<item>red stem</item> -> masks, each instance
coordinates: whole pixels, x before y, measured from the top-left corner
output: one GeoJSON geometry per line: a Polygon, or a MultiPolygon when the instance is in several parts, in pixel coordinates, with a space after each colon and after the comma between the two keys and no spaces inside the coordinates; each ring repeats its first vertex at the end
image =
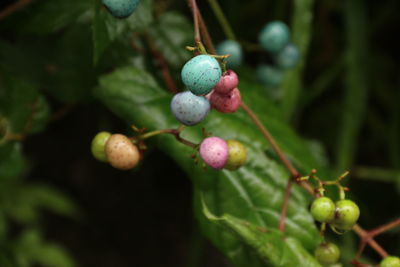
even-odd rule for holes
{"type": "Polygon", "coordinates": [[[281,232],[285,232],[285,220],[286,218],[288,205],[291,193],[291,191],[293,180],[292,178],[289,178],[287,184],[284,197],[284,201],[282,205],[280,218],[279,223],[279,229],[281,232]]]}
{"type": "Polygon", "coordinates": [[[0,20],[2,20],[9,16],[15,12],[23,8],[32,2],[32,0],[20,0],[16,2],[15,3],[8,6],[3,10],[0,13],[0,20]]]}
{"type": "Polygon", "coordinates": [[[191,7],[193,16],[194,28],[194,32],[195,36],[194,37],[195,43],[197,46],[200,42],[201,44],[201,38],[199,29],[199,25],[198,8],[196,2],[196,0],[189,0],[189,6],[191,7]]]}

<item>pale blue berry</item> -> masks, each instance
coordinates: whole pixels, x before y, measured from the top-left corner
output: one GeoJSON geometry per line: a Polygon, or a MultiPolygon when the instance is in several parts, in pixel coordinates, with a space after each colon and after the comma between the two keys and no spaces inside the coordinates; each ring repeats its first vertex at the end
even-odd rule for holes
{"type": "Polygon", "coordinates": [[[185,125],[190,126],[197,124],[203,120],[207,115],[209,111],[210,107],[209,101],[203,96],[197,96],[188,91],[187,91],[176,94],[171,101],[171,111],[178,121],[185,125]]]}
{"type": "Polygon", "coordinates": [[[182,81],[193,94],[198,95],[205,95],[209,93],[212,89],[219,81],[221,77],[221,70],[220,66],[218,62],[214,57],[207,55],[198,55],[187,62],[184,66],[181,73],[182,81]]]}
{"type": "Polygon", "coordinates": [[[290,31],[286,24],[280,21],[273,21],[264,26],[264,27],[260,33],[259,37],[259,41],[262,47],[266,50],[272,53],[277,53],[287,45],[290,39],[290,31]]]}
{"type": "Polygon", "coordinates": [[[269,87],[273,87],[271,88],[277,87],[281,84],[284,77],[284,74],[282,70],[278,68],[268,65],[261,65],[259,66],[258,66],[256,71],[257,77],[260,81],[262,83],[266,86],[269,87]]]}
{"type": "Polygon", "coordinates": [[[227,64],[228,68],[234,68],[240,65],[241,65],[243,58],[243,54],[241,45],[236,41],[232,40],[226,40],[217,45],[216,49],[218,54],[221,55],[229,54],[231,56],[227,58],[227,64]]]}
{"type": "Polygon", "coordinates": [[[276,54],[276,63],[277,63],[279,67],[286,69],[288,68],[292,68],[297,64],[299,60],[300,54],[298,47],[295,45],[290,43],[284,47],[281,51],[276,54]]]}
{"type": "Polygon", "coordinates": [[[114,17],[120,18],[124,18],[128,17],[134,12],[138,5],[140,1],[141,0],[101,0],[104,5],[110,12],[114,17]]]}

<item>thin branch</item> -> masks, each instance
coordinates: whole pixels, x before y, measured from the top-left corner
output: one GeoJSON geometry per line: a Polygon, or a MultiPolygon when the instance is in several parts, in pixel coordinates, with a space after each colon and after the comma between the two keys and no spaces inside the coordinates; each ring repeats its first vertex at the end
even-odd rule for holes
{"type": "Polygon", "coordinates": [[[144,36],[152,54],[155,59],[163,77],[164,82],[169,91],[173,93],[177,93],[178,91],[177,87],[172,77],[167,61],[162,53],[157,48],[152,38],[149,34],[145,33],[144,36]]]}
{"type": "Polygon", "coordinates": [[[231,26],[230,25],[218,2],[217,0],[208,0],[209,3],[213,11],[227,38],[232,40],[236,40],[236,38],[231,26]]]}
{"type": "Polygon", "coordinates": [[[267,140],[280,159],[291,175],[291,178],[296,180],[296,179],[300,177],[300,175],[296,168],[295,168],[278,145],[270,133],[262,123],[254,112],[242,101],[241,106],[242,108],[253,121],[256,125],[263,135],[267,140]]]}
{"type": "Polygon", "coordinates": [[[400,218],[381,226],[369,231],[369,235],[372,237],[376,237],[378,235],[382,233],[390,230],[400,225],[400,218]]]}
{"type": "Polygon", "coordinates": [[[214,47],[212,39],[210,35],[207,27],[201,14],[199,10],[198,11],[198,15],[200,27],[201,32],[204,39],[204,41],[208,51],[212,54],[217,54],[215,47],[214,47]]]}
{"type": "MultiPolygon", "coordinates": [[[[380,256],[384,258],[388,256],[388,253],[371,237],[368,233],[368,232],[363,229],[358,225],[354,225],[353,229],[361,238],[362,243],[368,243],[370,247],[374,249],[380,256]]],[[[357,254],[357,258],[361,255],[362,251],[362,249],[360,255],[357,254]]],[[[360,248],[359,251],[360,253],[360,248]]]]}
{"type": "Polygon", "coordinates": [[[199,145],[192,142],[181,137],[180,135],[184,127],[182,127],[182,126],[177,129],[165,129],[153,131],[130,139],[135,140],[141,141],[157,135],[164,134],[169,134],[173,135],[176,139],[176,140],[185,145],[193,148],[194,149],[198,149],[199,145]]]}
{"type": "Polygon", "coordinates": [[[280,218],[279,221],[279,229],[281,232],[285,232],[285,220],[286,218],[288,205],[291,193],[291,191],[293,180],[292,178],[289,178],[287,184],[284,196],[284,201],[282,205],[280,218]]]}
{"type": "Polygon", "coordinates": [[[195,43],[197,46],[200,42],[201,44],[201,38],[199,29],[199,25],[198,8],[196,2],[196,0],[189,0],[189,5],[191,8],[193,16],[194,28],[194,32],[195,36],[194,37],[195,43]]]}
{"type": "Polygon", "coordinates": [[[34,0],[20,0],[10,5],[0,12],[0,21],[11,15],[15,12],[23,8],[32,2],[34,0]]]}

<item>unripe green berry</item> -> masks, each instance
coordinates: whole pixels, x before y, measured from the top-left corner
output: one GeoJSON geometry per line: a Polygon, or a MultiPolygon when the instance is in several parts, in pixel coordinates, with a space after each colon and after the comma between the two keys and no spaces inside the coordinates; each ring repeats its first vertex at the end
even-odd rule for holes
{"type": "Polygon", "coordinates": [[[113,167],[118,169],[125,170],[131,169],[135,167],[139,163],[140,157],[140,153],[136,145],[133,144],[129,138],[124,135],[120,134],[112,134],[106,143],[105,148],[106,155],[109,162],[113,167]]]}
{"type": "Polygon", "coordinates": [[[388,256],[383,259],[380,264],[380,267],[400,267],[400,258],[398,257],[392,256],[388,256]]]}
{"type": "Polygon", "coordinates": [[[105,151],[105,145],[107,141],[111,135],[111,133],[103,131],[101,132],[99,132],[93,139],[91,145],[91,150],[92,154],[96,159],[100,161],[107,162],[107,159],[105,151]]]}
{"type": "Polygon", "coordinates": [[[316,199],[312,202],[311,209],[311,213],[314,219],[322,223],[331,221],[334,217],[335,211],[335,205],[333,201],[330,198],[326,197],[320,197],[316,199]]]}
{"type": "Polygon", "coordinates": [[[247,157],[247,151],[245,146],[240,142],[236,140],[227,140],[228,147],[229,153],[228,159],[224,167],[225,169],[232,170],[236,170],[245,164],[247,157]]]}
{"type": "Polygon", "coordinates": [[[333,243],[329,242],[326,242],[322,243],[316,248],[315,253],[315,257],[319,263],[320,263],[325,266],[328,266],[335,263],[339,260],[340,255],[340,251],[338,247],[333,243]]]}
{"type": "Polygon", "coordinates": [[[344,199],[345,200],[340,200],[336,202],[335,217],[334,215],[333,225],[337,228],[343,230],[350,230],[354,225],[357,221],[360,215],[360,211],[358,205],[354,203],[354,202],[350,200],[344,199]]]}

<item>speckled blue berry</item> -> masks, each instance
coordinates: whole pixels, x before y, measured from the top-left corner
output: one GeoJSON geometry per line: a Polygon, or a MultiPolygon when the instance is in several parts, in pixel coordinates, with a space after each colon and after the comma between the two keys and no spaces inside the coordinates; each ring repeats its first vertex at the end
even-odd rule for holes
{"type": "Polygon", "coordinates": [[[226,40],[217,45],[216,49],[218,54],[221,55],[230,54],[230,56],[227,60],[227,64],[228,68],[235,68],[242,64],[243,58],[243,54],[241,45],[237,42],[232,40],[226,40]]]}
{"type": "Polygon", "coordinates": [[[278,66],[285,69],[291,68],[295,67],[298,62],[300,57],[300,53],[298,47],[295,45],[290,43],[284,47],[281,51],[276,54],[276,58],[275,59],[278,66]]]}
{"type": "Polygon", "coordinates": [[[274,88],[279,86],[282,82],[284,77],[284,72],[280,69],[270,65],[261,65],[259,66],[258,66],[256,71],[257,77],[261,83],[268,87],[274,88]]]}
{"type": "Polygon", "coordinates": [[[185,91],[177,94],[174,96],[171,102],[171,111],[178,121],[185,125],[190,126],[197,124],[203,120],[207,115],[210,109],[210,104],[208,100],[203,96],[197,96],[193,94],[189,91],[185,91]]]}
{"type": "Polygon", "coordinates": [[[269,52],[276,53],[283,49],[288,43],[290,39],[290,31],[286,24],[280,21],[273,21],[264,26],[264,27],[260,33],[259,37],[259,41],[262,47],[269,52]]]}
{"type": "Polygon", "coordinates": [[[221,77],[222,72],[220,66],[218,62],[214,57],[207,55],[198,55],[187,62],[184,66],[181,73],[182,81],[193,94],[198,95],[205,95],[209,93],[212,89],[219,81],[221,77]]]}
{"type": "Polygon", "coordinates": [[[102,0],[103,5],[105,6],[114,17],[120,18],[124,18],[128,17],[134,12],[138,5],[140,1],[138,0],[102,0]]]}

